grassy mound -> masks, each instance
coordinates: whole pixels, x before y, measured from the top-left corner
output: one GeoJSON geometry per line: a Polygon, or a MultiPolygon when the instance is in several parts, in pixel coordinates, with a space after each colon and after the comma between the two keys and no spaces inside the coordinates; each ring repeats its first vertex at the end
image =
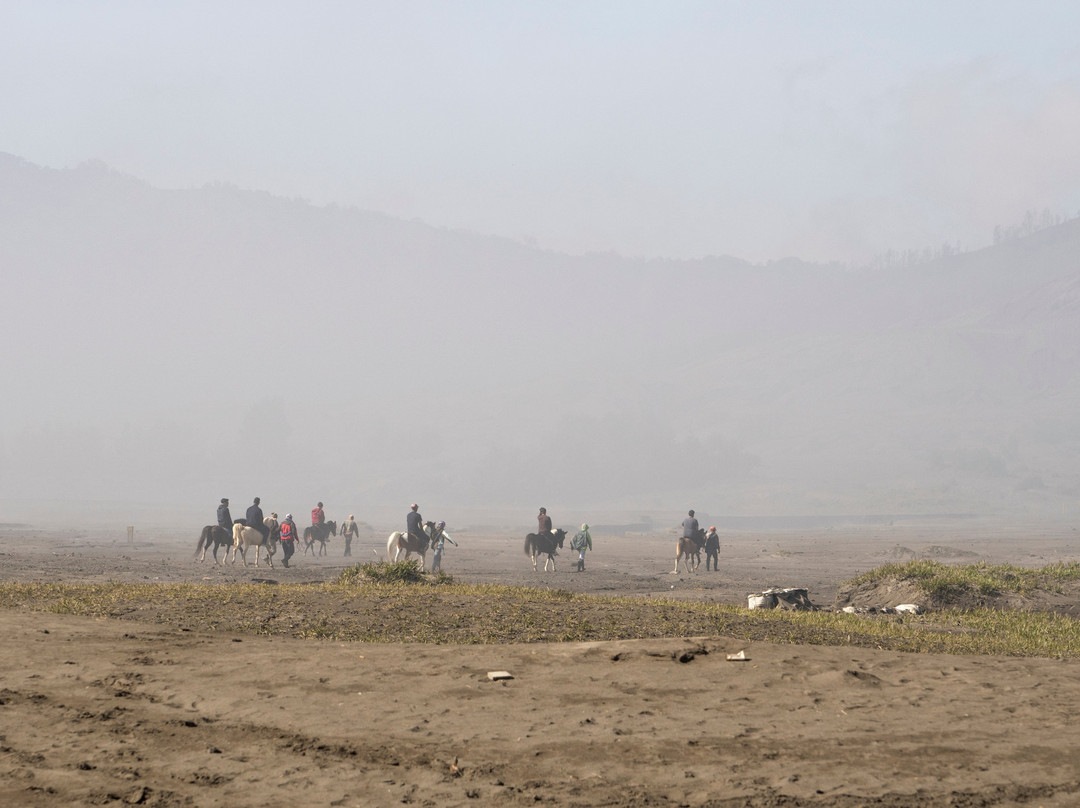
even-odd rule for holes
{"type": "Polygon", "coordinates": [[[1006,564],[994,565],[983,562],[971,564],[952,565],[926,559],[883,565],[846,582],[838,590],[836,605],[877,606],[894,606],[904,602],[914,602],[931,609],[971,609],[975,608],[1044,610],[1075,614],[1080,603],[1080,563],[1058,563],[1035,569],[1006,564]]]}

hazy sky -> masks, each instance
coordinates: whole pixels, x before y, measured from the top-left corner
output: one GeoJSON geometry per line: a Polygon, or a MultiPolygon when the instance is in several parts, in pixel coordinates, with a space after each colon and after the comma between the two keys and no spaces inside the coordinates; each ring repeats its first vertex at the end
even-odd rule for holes
{"type": "Polygon", "coordinates": [[[887,248],[938,246],[945,240],[971,248],[989,243],[993,225],[1017,223],[1029,207],[1076,216],[1080,204],[1080,3],[1067,2],[542,2],[100,2],[0,1],[0,150],[58,169],[96,158],[162,187],[186,188],[221,181],[321,203],[353,205],[446,226],[534,240],[541,246],[573,252],[613,250],[631,256],[730,254],[756,261],[795,255],[809,259],[864,259],[887,248]]]}

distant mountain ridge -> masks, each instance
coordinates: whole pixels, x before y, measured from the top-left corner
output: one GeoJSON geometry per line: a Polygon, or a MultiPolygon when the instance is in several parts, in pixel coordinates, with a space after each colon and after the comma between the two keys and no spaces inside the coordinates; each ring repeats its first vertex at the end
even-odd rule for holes
{"type": "Polygon", "coordinates": [[[689,501],[710,512],[749,515],[936,512],[1058,515],[1075,512],[1080,485],[1080,317],[1080,220],[999,245],[908,268],[859,270],[787,260],[759,267],[729,256],[678,261],[563,255],[506,239],[448,230],[372,212],[313,205],[222,185],[166,191],[96,164],[55,171],[0,153],[0,261],[8,290],[2,309],[10,344],[0,367],[9,388],[0,435],[0,484],[7,497],[206,501],[252,489],[280,499],[332,499],[395,511],[420,498],[453,508],[560,506],[574,510],[682,511],[689,501]]]}

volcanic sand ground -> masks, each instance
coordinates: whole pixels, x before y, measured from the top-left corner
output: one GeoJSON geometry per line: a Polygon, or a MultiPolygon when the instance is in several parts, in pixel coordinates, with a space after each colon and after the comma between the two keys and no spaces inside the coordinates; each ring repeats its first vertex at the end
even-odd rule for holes
{"type": "MultiPolygon", "coordinates": [[[[740,643],[724,636],[593,643],[477,646],[363,644],[193,631],[126,620],[104,620],[2,609],[4,652],[0,666],[0,805],[278,805],[845,806],[1076,806],[1080,799],[1080,661],[901,654],[870,649],[740,643]],[[488,681],[492,670],[511,671],[510,681],[488,681]],[[729,662],[725,655],[741,649],[749,660],[729,662]]],[[[814,603],[829,605],[841,580],[912,553],[941,560],[1007,562],[1029,567],[1077,559],[1080,536],[1071,526],[1012,527],[971,522],[722,534],[722,572],[671,575],[673,535],[597,536],[584,574],[573,573],[568,548],[556,573],[533,573],[517,536],[459,529],[443,562],[459,582],[544,586],[601,594],[652,595],[743,604],[748,593],[770,586],[806,586],[814,603]]],[[[292,569],[201,564],[191,561],[197,531],[140,530],[132,547],[121,531],[2,529],[0,533],[0,581],[303,582],[332,580],[348,565],[386,552],[374,535],[354,543],[353,559],[343,559],[341,539],[331,540],[327,558],[298,557],[292,569]]]]}

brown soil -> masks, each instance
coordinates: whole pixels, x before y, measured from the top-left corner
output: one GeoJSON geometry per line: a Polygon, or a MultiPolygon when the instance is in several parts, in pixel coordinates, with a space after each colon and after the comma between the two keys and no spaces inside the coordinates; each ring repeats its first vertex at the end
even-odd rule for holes
{"type": "MultiPolygon", "coordinates": [[[[473,646],[330,642],[188,628],[174,617],[162,626],[160,612],[107,621],[9,608],[0,612],[6,650],[0,663],[0,805],[307,805],[818,806],[1069,806],[1080,804],[1079,730],[1072,718],[1080,709],[1080,663],[1073,661],[903,654],[866,648],[777,645],[713,636],[596,643],[546,643],[473,646]],[[513,680],[489,682],[488,671],[509,670],[513,680]],[[750,660],[730,663],[725,656],[741,649],[750,660]]],[[[670,574],[674,544],[670,536],[598,537],[584,574],[573,573],[565,551],[557,573],[533,573],[518,538],[458,530],[462,548],[449,548],[443,565],[457,580],[743,603],[747,594],[771,586],[807,586],[815,603],[831,603],[841,581],[890,560],[893,547],[953,547],[982,560],[1032,566],[1075,559],[1072,529],[1010,531],[985,527],[897,526],[886,529],[725,535],[720,573],[670,574]]],[[[331,580],[350,563],[374,557],[372,540],[343,560],[339,541],[326,559],[299,558],[293,568],[216,567],[191,561],[197,531],[141,535],[134,548],[106,533],[3,531],[0,579],[19,581],[239,582],[331,580]]]]}

